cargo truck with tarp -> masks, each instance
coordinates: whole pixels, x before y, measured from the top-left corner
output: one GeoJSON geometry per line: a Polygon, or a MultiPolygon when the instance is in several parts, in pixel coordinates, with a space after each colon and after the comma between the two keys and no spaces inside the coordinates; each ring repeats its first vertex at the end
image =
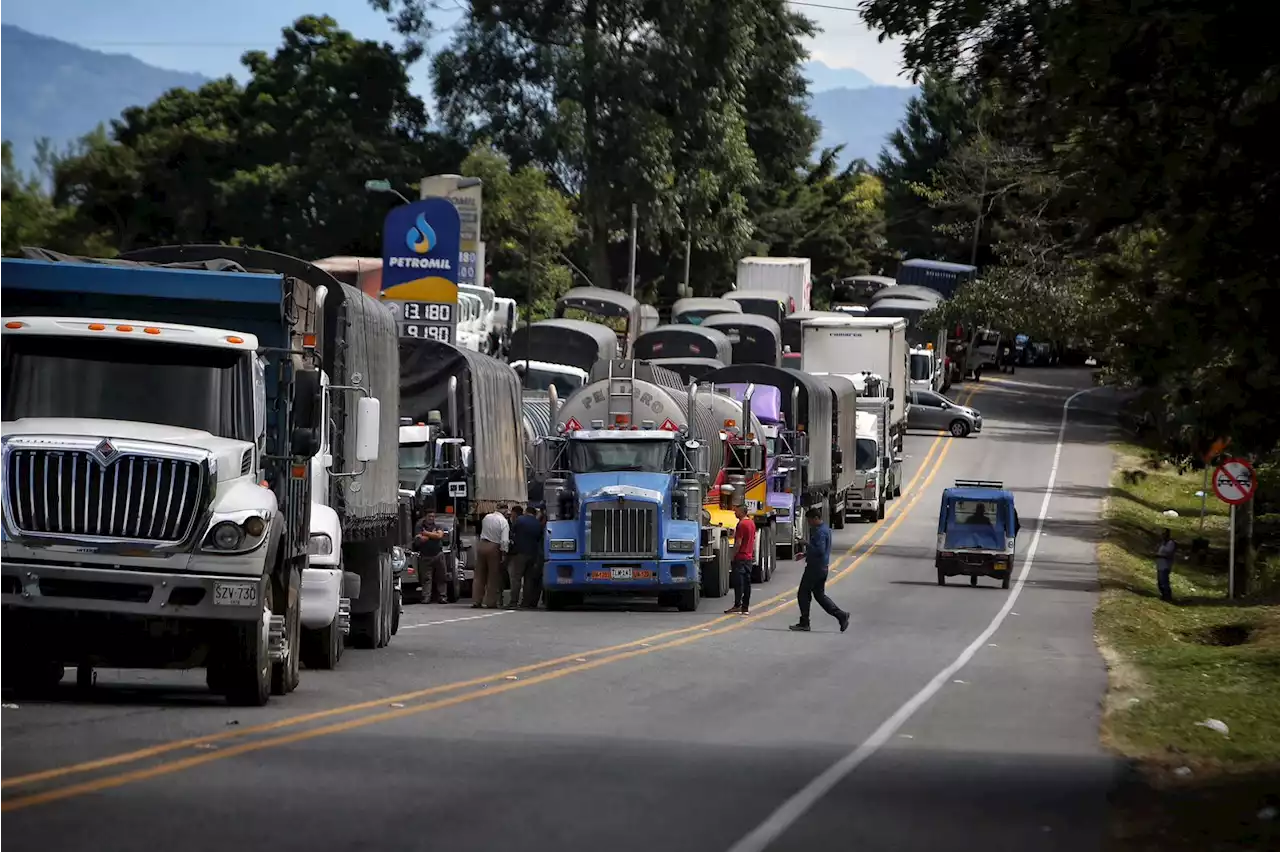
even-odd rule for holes
{"type": "Polygon", "coordinates": [[[401,426],[400,455],[401,487],[415,495],[414,523],[428,512],[435,512],[438,521],[448,523],[463,595],[473,576],[475,545],[482,517],[502,503],[526,503],[527,483],[524,448],[524,416],[519,377],[509,365],[481,354],[431,340],[402,340],[400,344],[400,414],[412,424],[424,423],[428,427],[401,426]]]}
{"type": "Polygon", "coordinates": [[[631,345],[641,332],[652,321],[652,317],[634,297],[619,291],[597,287],[580,287],[569,290],[557,299],[553,316],[558,319],[579,319],[604,325],[613,330],[617,337],[619,353],[623,357],[630,357],[631,345]]]}
{"type": "Polygon", "coordinates": [[[778,389],[781,403],[780,417],[775,428],[769,429],[769,412],[752,406],[766,429],[766,452],[777,461],[767,488],[770,506],[775,510],[778,531],[774,541],[789,559],[799,554],[805,534],[802,517],[809,508],[819,508],[825,519],[828,514],[828,502],[833,485],[832,466],[832,424],[831,395],[829,389],[813,377],[796,370],[753,364],[735,364],[705,376],[703,381],[718,386],[755,385],[759,394],[764,386],[778,389]],[[789,494],[792,498],[786,515],[781,504],[774,502],[774,494],[789,494]],[[787,539],[785,527],[789,523],[791,538],[787,539]]]}
{"type": "Polygon", "coordinates": [[[729,587],[730,531],[712,519],[722,500],[732,500],[763,464],[763,451],[756,436],[731,434],[742,418],[716,418],[724,410],[694,383],[685,388],[675,374],[640,361],[621,361],[597,366],[591,383],[561,403],[551,392],[554,435],[538,443],[535,453],[548,516],[544,586],[548,607],[559,609],[590,594],[656,595],[660,604],[695,611],[701,596],[721,597],[729,587]]]}
{"type": "MultiPolygon", "coordinates": [[[[3,593],[5,649],[23,649],[19,658],[5,661],[5,675],[30,686],[60,681],[65,663],[76,666],[81,685],[91,684],[93,667],[206,668],[209,687],[237,704],[258,705],[298,684],[314,498],[318,497],[313,461],[330,440],[321,462],[340,461],[352,449],[350,480],[367,480],[372,494],[379,495],[380,402],[369,387],[324,389],[325,319],[322,292],[342,286],[327,274],[297,259],[250,250],[215,246],[154,249],[106,262],[29,249],[26,260],[3,260],[4,330],[4,496],[3,593]],[[346,394],[354,416],[323,425],[325,407],[336,394],[346,394]]],[[[375,582],[382,580],[380,632],[390,636],[395,605],[390,538],[398,527],[393,479],[388,506],[377,500],[355,514],[373,530],[387,531],[387,549],[374,556],[375,582]]]]}
{"type": "Polygon", "coordinates": [[[717,314],[704,320],[701,327],[714,329],[724,334],[731,343],[733,364],[759,364],[777,367],[781,365],[782,347],[780,326],[770,318],[754,314],[717,314]]]}
{"type": "Polygon", "coordinates": [[[781,325],[786,317],[794,310],[794,299],[785,291],[756,290],[758,291],[732,291],[724,295],[723,299],[737,303],[743,313],[752,314],[766,317],[781,325]]]}
{"type": "Polygon", "coordinates": [[[737,303],[726,299],[703,297],[686,297],[675,301],[671,310],[671,323],[677,325],[684,324],[698,326],[707,318],[714,315],[724,313],[742,313],[742,307],[737,303]]]}
{"type": "Polygon", "coordinates": [[[617,335],[605,325],[584,320],[552,318],[526,325],[516,330],[511,339],[510,364],[520,377],[523,390],[546,392],[553,383],[561,395],[566,396],[585,383],[587,374],[595,363],[615,359],[619,353],[617,335]]]}
{"type": "Polygon", "coordinates": [[[732,345],[727,335],[721,330],[698,325],[682,324],[671,324],[657,327],[643,334],[638,338],[633,349],[635,358],[642,360],[651,360],[663,358],[714,358],[726,364],[732,363],[732,345]]]}
{"type": "Polygon", "coordinates": [[[333,668],[341,654],[344,624],[349,642],[357,647],[384,648],[398,628],[401,605],[397,568],[402,568],[403,548],[409,540],[407,505],[402,519],[398,496],[395,454],[391,452],[397,438],[398,376],[397,325],[383,304],[314,264],[265,250],[211,245],[142,248],[123,257],[152,263],[213,262],[230,258],[250,271],[287,274],[313,287],[323,320],[315,349],[320,362],[322,385],[321,451],[312,459],[313,496],[309,564],[302,583],[302,662],[311,668],[333,668]],[[377,430],[380,450],[375,461],[360,461],[356,440],[361,399],[379,399],[377,430]]]}
{"type": "Polygon", "coordinates": [[[665,368],[676,373],[687,383],[691,381],[701,381],[703,376],[708,373],[726,366],[725,362],[715,358],[689,357],[691,358],[655,358],[647,359],[651,364],[665,368]]]}

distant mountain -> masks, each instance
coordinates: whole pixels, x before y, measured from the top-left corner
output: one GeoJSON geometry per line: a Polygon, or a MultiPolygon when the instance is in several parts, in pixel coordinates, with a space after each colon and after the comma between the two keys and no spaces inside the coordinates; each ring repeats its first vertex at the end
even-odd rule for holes
{"type": "Polygon", "coordinates": [[[61,148],[130,107],[149,104],[170,88],[197,88],[208,80],[198,74],[156,68],[128,55],[104,53],[33,33],[5,23],[0,26],[0,129],[4,139],[13,142],[15,163],[26,170],[32,168],[36,141],[45,136],[61,148]]]}
{"type": "Polygon", "coordinates": [[[861,89],[877,85],[871,78],[859,71],[849,68],[833,68],[820,61],[814,60],[804,63],[802,74],[810,81],[810,91],[816,93],[838,88],[851,89],[861,89]]]}
{"type": "Polygon", "coordinates": [[[874,166],[888,137],[901,123],[908,103],[917,93],[916,88],[872,85],[864,88],[836,88],[811,94],[809,113],[823,125],[818,143],[819,149],[844,144],[841,163],[846,164],[857,158],[862,158],[874,166]]]}

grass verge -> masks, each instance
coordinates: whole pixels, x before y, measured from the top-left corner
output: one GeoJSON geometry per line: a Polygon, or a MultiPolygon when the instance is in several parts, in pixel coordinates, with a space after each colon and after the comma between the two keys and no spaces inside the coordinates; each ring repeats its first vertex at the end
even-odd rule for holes
{"type": "Polygon", "coordinates": [[[1134,771],[1116,793],[1111,848],[1129,850],[1232,850],[1280,848],[1280,816],[1266,817],[1267,809],[1280,807],[1280,606],[1272,599],[1226,601],[1227,507],[1210,494],[1203,534],[1210,546],[1204,558],[1191,555],[1191,541],[1199,535],[1202,476],[1157,464],[1140,448],[1121,445],[1105,512],[1106,534],[1098,553],[1102,593],[1095,619],[1098,644],[1108,663],[1111,685],[1101,734],[1108,747],[1131,760],[1134,771]],[[1154,554],[1162,527],[1169,527],[1180,546],[1173,578],[1174,605],[1160,601],[1155,583],[1154,554]],[[1225,735],[1199,723],[1217,719],[1228,727],[1225,735]],[[1171,508],[1179,517],[1163,516],[1171,508]]]}

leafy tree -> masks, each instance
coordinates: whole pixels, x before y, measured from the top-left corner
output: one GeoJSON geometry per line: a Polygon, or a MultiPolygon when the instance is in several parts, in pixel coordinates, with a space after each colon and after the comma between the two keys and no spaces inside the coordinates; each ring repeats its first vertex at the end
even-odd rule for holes
{"type": "Polygon", "coordinates": [[[99,234],[81,233],[75,226],[73,209],[58,205],[46,188],[58,159],[47,139],[37,142],[37,172],[33,175],[24,174],[14,163],[12,143],[3,141],[2,162],[2,197],[0,215],[4,255],[17,255],[24,246],[40,247],[72,253],[88,252],[95,254],[111,253],[99,234]]]}
{"type": "Polygon", "coordinates": [[[209,241],[242,242],[308,258],[340,254],[378,254],[384,208],[362,188],[370,176],[413,185],[423,174],[452,170],[465,152],[427,131],[426,109],[410,91],[404,60],[390,45],[356,39],[328,17],[307,16],[283,30],[282,46],[271,56],[257,50],[241,58],[252,75],[244,88],[229,77],[206,84],[197,91],[174,89],[148,106],[127,110],[109,133],[87,137],[77,154],[59,163],[55,171],[58,200],[76,204],[81,220],[109,230],[122,250],[146,243],[209,241]]]}
{"type": "Polygon", "coordinates": [[[486,266],[494,272],[490,284],[500,296],[512,298],[524,305],[526,313],[547,313],[557,297],[573,285],[573,272],[563,259],[577,233],[577,221],[566,198],[549,184],[546,173],[530,165],[513,170],[506,156],[488,146],[477,146],[461,165],[462,173],[483,179],[486,266]]]}

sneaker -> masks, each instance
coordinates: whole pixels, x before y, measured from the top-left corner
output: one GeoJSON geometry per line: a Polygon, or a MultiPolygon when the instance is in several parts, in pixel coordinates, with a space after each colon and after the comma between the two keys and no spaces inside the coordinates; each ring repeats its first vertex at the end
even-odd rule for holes
{"type": "Polygon", "coordinates": [[[796,632],[810,632],[810,625],[803,623],[798,623],[790,626],[789,629],[796,632]]]}
{"type": "Polygon", "coordinates": [[[739,613],[743,610],[740,605],[735,605],[724,611],[724,614],[732,614],[739,613]]]}
{"type": "Polygon", "coordinates": [[[739,611],[739,615],[746,616],[750,614],[748,609],[744,608],[739,611]]]}
{"type": "Polygon", "coordinates": [[[839,620],[840,632],[845,632],[849,625],[851,618],[849,613],[844,613],[839,620]]]}

